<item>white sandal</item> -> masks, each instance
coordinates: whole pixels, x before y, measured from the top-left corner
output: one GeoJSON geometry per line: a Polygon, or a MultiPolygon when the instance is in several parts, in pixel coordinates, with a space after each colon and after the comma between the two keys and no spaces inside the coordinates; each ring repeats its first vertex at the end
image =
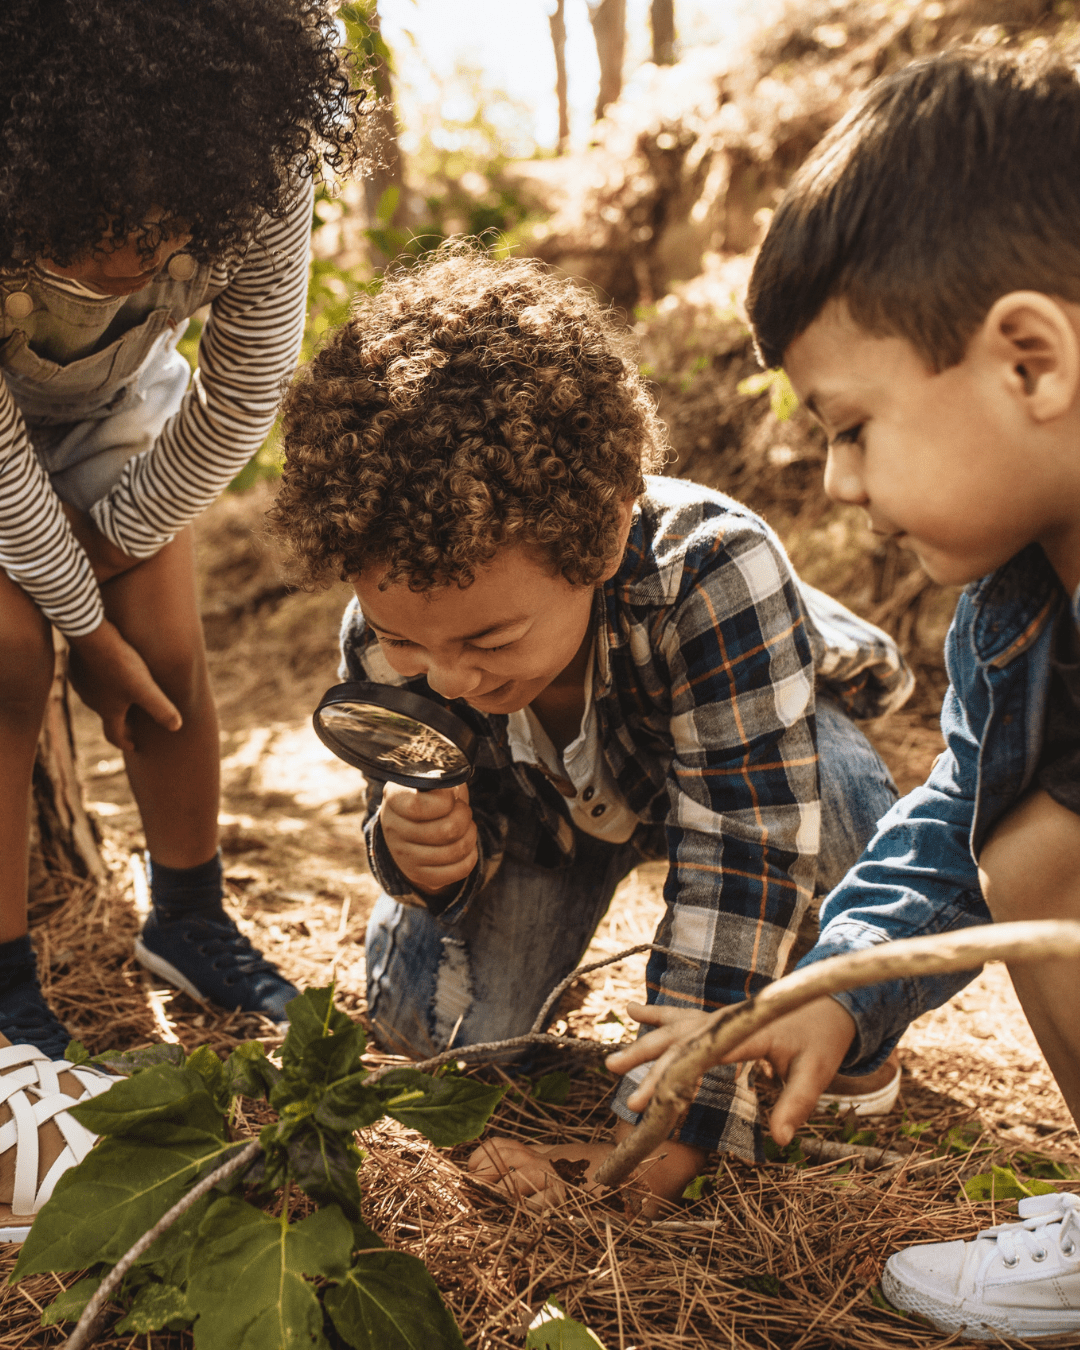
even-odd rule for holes
{"type": "Polygon", "coordinates": [[[65,1061],[52,1061],[33,1045],[12,1045],[0,1035],[0,1243],[22,1243],[36,1214],[50,1197],[60,1176],[85,1157],[98,1137],[70,1116],[68,1107],[105,1093],[118,1078],[91,1066],[73,1066],[65,1061]]]}
{"type": "Polygon", "coordinates": [[[865,1081],[855,1077],[838,1077],[829,1085],[830,1089],[820,1096],[815,1107],[815,1112],[823,1112],[831,1105],[839,1105],[841,1116],[851,1112],[858,1117],[888,1114],[893,1108],[898,1097],[901,1083],[901,1067],[895,1050],[876,1073],[868,1076],[871,1080],[885,1076],[884,1071],[893,1070],[884,1083],[867,1091],[859,1092],[859,1086],[865,1081]]]}

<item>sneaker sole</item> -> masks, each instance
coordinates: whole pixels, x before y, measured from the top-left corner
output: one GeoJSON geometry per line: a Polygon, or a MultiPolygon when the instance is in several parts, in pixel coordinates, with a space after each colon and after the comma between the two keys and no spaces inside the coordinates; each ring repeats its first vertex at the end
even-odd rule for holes
{"type": "Polygon", "coordinates": [[[163,958],[146,947],[141,938],[137,937],[134,944],[134,956],[145,968],[202,1003],[213,1002],[175,967],[163,958]]]}
{"type": "Polygon", "coordinates": [[[30,1225],[0,1225],[0,1243],[20,1244],[24,1242],[30,1232],[30,1225]]]}
{"type": "Polygon", "coordinates": [[[1046,1310],[1041,1318],[1037,1309],[1027,1309],[980,1313],[940,1301],[922,1291],[900,1283],[886,1264],[881,1281],[882,1292],[890,1304],[903,1311],[918,1314],[930,1320],[942,1333],[960,1333],[961,1340],[1000,1341],[1002,1337],[1021,1338],[1067,1335],[1080,1331],[1080,1309],[1046,1310]],[[1067,1324],[1063,1319],[1064,1314],[1071,1312],[1071,1319],[1067,1324]]]}
{"type": "Polygon", "coordinates": [[[834,1104],[838,1104],[845,1110],[852,1110],[857,1117],[888,1114],[893,1108],[899,1094],[901,1079],[901,1071],[898,1067],[894,1076],[885,1086],[872,1092],[858,1095],[838,1094],[822,1094],[815,1105],[815,1111],[822,1111],[834,1104]]]}

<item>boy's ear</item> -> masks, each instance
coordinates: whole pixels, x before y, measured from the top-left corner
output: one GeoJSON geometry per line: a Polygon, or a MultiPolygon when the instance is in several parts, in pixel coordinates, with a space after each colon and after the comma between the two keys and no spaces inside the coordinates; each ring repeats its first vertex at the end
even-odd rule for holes
{"type": "Polygon", "coordinates": [[[1049,422],[1065,414],[1072,408],[1080,390],[1080,341],[1069,314],[1061,302],[1041,292],[1015,291],[999,298],[989,311],[978,336],[987,356],[1002,369],[1008,390],[1022,400],[1029,417],[1040,423],[1049,422]]]}
{"type": "Polygon", "coordinates": [[[633,511],[637,501],[637,497],[630,497],[620,502],[618,506],[619,514],[619,531],[617,548],[612,558],[608,560],[606,567],[597,584],[600,584],[614,576],[621,564],[633,518],[633,511]]]}

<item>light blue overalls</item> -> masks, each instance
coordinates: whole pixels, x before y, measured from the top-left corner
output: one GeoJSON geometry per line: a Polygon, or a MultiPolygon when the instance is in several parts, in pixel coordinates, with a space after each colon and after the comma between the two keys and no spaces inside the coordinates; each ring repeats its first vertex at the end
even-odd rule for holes
{"type": "Polygon", "coordinates": [[[174,253],[143,289],[129,296],[74,296],[49,280],[38,268],[0,274],[0,370],[26,423],[31,442],[59,497],[84,512],[114,486],[127,460],[152,446],[167,420],[178,410],[191,375],[188,363],[175,349],[193,314],[221,291],[222,285],[211,286],[212,268],[184,252],[174,253]]]}

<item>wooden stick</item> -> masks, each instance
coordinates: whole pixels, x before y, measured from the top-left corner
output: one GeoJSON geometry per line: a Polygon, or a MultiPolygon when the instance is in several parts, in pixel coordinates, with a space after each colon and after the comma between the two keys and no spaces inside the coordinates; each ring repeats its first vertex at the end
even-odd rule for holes
{"type": "Polygon", "coordinates": [[[702,1074],[761,1028],[817,998],[896,979],[941,974],[975,968],[990,960],[1021,962],[1080,957],[1080,921],[1044,920],[988,925],[951,932],[876,944],[871,948],[829,958],[779,979],[745,1002],[717,1010],[703,1029],[670,1047],[659,1062],[665,1067],[641,1121],[597,1169],[593,1180],[612,1188],[622,1183],[648,1154],[665,1139],[692,1102],[702,1074]]]}

